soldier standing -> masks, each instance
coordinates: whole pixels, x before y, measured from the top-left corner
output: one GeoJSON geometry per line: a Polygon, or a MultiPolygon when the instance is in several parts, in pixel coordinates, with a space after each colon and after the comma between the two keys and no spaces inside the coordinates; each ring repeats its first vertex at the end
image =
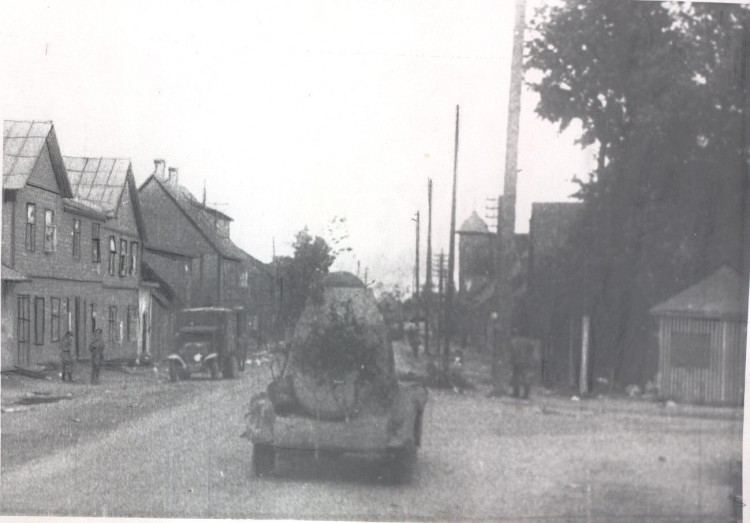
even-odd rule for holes
{"type": "Polygon", "coordinates": [[[68,381],[72,382],[72,376],[73,360],[71,352],[72,348],[73,335],[71,331],[67,331],[63,339],[62,344],[61,353],[60,353],[62,373],[62,381],[66,381],[66,376],[68,381]]]}
{"type": "Polygon", "coordinates": [[[524,338],[514,337],[511,342],[511,347],[510,360],[512,371],[512,380],[513,396],[517,398],[522,397],[527,400],[529,397],[534,365],[535,344],[532,340],[524,338]]]}
{"type": "Polygon", "coordinates": [[[103,361],[104,343],[102,339],[102,329],[96,328],[94,335],[94,341],[90,344],[89,349],[91,353],[91,363],[92,367],[91,376],[91,384],[99,384],[99,379],[100,369],[103,361]]]}

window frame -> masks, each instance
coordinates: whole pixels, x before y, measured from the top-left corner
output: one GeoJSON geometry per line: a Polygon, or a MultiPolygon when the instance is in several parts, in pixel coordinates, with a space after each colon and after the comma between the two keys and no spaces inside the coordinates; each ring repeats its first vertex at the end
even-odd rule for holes
{"type": "Polygon", "coordinates": [[[17,340],[19,344],[31,344],[31,321],[32,323],[31,299],[31,295],[17,295],[17,340]]]}
{"type": "Polygon", "coordinates": [[[109,235],[109,262],[108,271],[109,275],[114,276],[116,267],[117,245],[116,240],[114,235],[109,235]]]}
{"type": "Polygon", "coordinates": [[[138,241],[130,241],[130,256],[129,275],[133,276],[137,274],[137,268],[138,252],[139,246],[138,241]]]}
{"type": "Polygon", "coordinates": [[[74,218],[73,221],[73,232],[72,253],[72,257],[77,260],[81,260],[81,220],[74,218]]]}
{"type": "Polygon", "coordinates": [[[25,235],[26,249],[29,252],[35,252],[36,234],[36,204],[31,202],[27,202],[26,207],[27,212],[26,215],[26,231],[25,235]]]}
{"type": "Polygon", "coordinates": [[[44,346],[45,318],[45,298],[42,296],[35,296],[34,301],[34,345],[40,346],[44,346]],[[38,306],[41,302],[41,308],[38,306]]]}
{"type": "Polygon", "coordinates": [[[53,209],[45,208],[44,220],[45,220],[44,253],[54,253],[56,250],[56,240],[57,236],[56,233],[55,212],[53,209]]]}
{"type": "Polygon", "coordinates": [[[92,263],[101,263],[101,235],[100,224],[92,221],[92,263]]]}
{"type": "Polygon", "coordinates": [[[119,342],[119,327],[117,319],[117,306],[112,305],[109,306],[108,327],[108,337],[109,341],[114,342],[119,342]]]}
{"type": "Polygon", "coordinates": [[[127,263],[128,247],[128,243],[127,239],[120,238],[119,243],[120,250],[119,251],[118,274],[121,278],[127,275],[127,263]]]}
{"type": "Polygon", "coordinates": [[[61,299],[56,297],[50,297],[51,304],[50,309],[50,342],[56,342],[60,341],[60,321],[61,299]]]}

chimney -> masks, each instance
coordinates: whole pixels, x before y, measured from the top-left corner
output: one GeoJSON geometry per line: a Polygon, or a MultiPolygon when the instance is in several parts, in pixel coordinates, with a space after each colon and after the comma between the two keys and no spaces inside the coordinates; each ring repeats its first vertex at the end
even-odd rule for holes
{"type": "Polygon", "coordinates": [[[155,167],[154,176],[161,181],[165,181],[164,173],[165,173],[165,159],[155,159],[154,162],[155,167]]]}
{"type": "Polygon", "coordinates": [[[178,184],[178,168],[176,167],[169,167],[168,170],[168,176],[167,181],[172,184],[178,184]]]}

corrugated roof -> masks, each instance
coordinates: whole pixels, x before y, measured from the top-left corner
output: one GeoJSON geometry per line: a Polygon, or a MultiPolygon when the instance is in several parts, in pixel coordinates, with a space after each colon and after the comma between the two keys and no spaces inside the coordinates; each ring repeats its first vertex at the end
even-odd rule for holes
{"type": "Polygon", "coordinates": [[[485,221],[478,215],[476,211],[473,211],[471,215],[465,220],[457,232],[462,233],[490,233],[489,229],[485,221]]]}
{"type": "Polygon", "coordinates": [[[651,309],[651,313],[657,315],[682,315],[706,317],[746,317],[747,313],[748,289],[748,281],[743,281],[738,273],[728,266],[724,265],[708,277],[651,309]]]}
{"type": "Polygon", "coordinates": [[[65,156],[63,158],[75,199],[79,201],[91,203],[101,207],[105,212],[116,214],[131,163],[129,159],[119,158],[97,158],[71,157],[65,156]]]}
{"type": "Polygon", "coordinates": [[[3,134],[3,189],[19,190],[24,188],[45,145],[49,147],[52,165],[63,197],[69,197],[70,189],[64,167],[62,163],[53,124],[51,121],[27,121],[5,120],[3,134]]]}
{"type": "Polygon", "coordinates": [[[152,175],[153,180],[161,186],[173,199],[183,211],[196,225],[211,244],[226,258],[240,261],[248,255],[233,243],[232,240],[217,233],[215,225],[216,216],[223,213],[210,208],[205,208],[199,204],[192,194],[185,187],[173,182],[163,182],[157,177],[152,175]]]}

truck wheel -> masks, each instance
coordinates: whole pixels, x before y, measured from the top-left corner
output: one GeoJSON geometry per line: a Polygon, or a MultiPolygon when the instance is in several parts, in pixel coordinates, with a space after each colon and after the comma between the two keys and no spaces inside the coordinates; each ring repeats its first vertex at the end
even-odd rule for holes
{"type": "Polygon", "coordinates": [[[231,356],[225,360],[225,366],[224,370],[223,375],[225,379],[234,379],[237,375],[238,371],[237,369],[238,365],[237,360],[235,356],[231,356]]]}
{"type": "Polygon", "coordinates": [[[219,375],[218,363],[217,363],[216,359],[211,359],[213,360],[210,360],[208,365],[210,374],[212,380],[214,380],[218,379],[219,375]]]}
{"type": "Polygon", "coordinates": [[[393,450],[388,456],[386,460],[386,465],[385,476],[388,481],[395,484],[402,484],[407,482],[411,479],[416,461],[416,447],[410,447],[408,448],[393,450]]]}
{"type": "Polygon", "coordinates": [[[178,380],[179,376],[179,368],[178,370],[177,365],[174,361],[170,361],[169,364],[169,381],[171,382],[175,382],[178,380]]]}
{"type": "Polygon", "coordinates": [[[256,476],[262,476],[269,475],[273,470],[275,466],[275,449],[270,445],[257,443],[253,445],[252,461],[253,471],[256,476]]]}

